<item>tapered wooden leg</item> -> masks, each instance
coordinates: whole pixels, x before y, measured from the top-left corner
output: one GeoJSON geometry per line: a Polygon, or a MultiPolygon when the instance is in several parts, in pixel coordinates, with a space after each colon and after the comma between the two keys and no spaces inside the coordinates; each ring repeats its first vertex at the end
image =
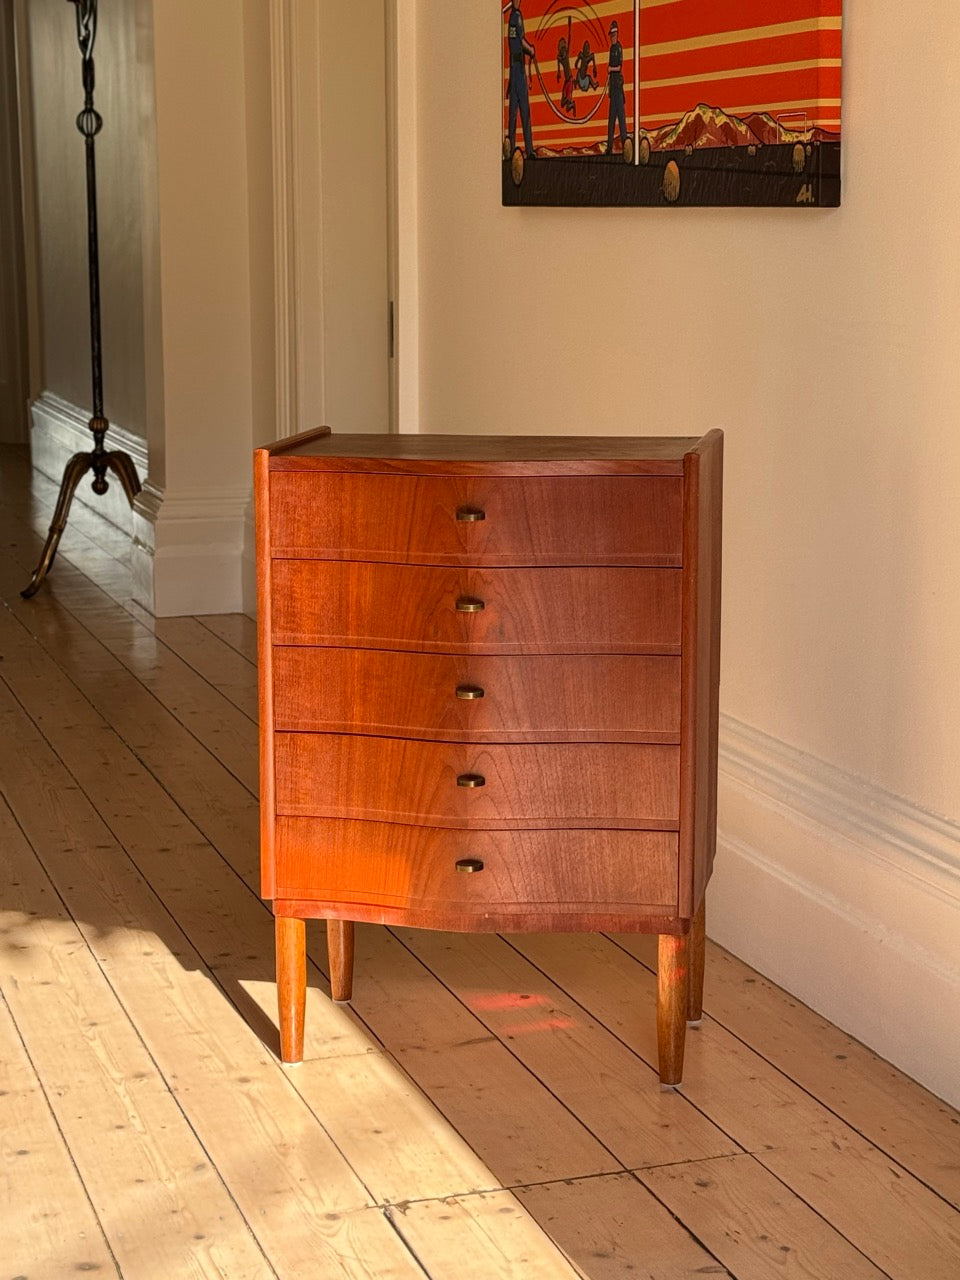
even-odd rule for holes
{"type": "Polygon", "coordinates": [[[332,1000],[339,1002],[345,1002],[351,1000],[354,962],[354,922],[330,919],[327,922],[327,940],[332,1000]]]}
{"type": "Polygon", "coordinates": [[[275,922],[276,960],[281,1058],[284,1063],[298,1063],[302,1061],[303,1053],[306,981],[305,923],[302,919],[277,916],[275,922]]]}
{"type": "Polygon", "coordinates": [[[705,955],[705,898],[692,922],[689,945],[690,949],[689,964],[690,970],[687,1021],[698,1026],[703,1017],[703,994],[705,955]]]}
{"type": "Polygon", "coordinates": [[[676,1086],[681,1082],[688,1006],[688,985],[689,937],[660,934],[659,938],[658,957],[658,985],[657,1018],[659,1071],[661,1086],[676,1086]]]}

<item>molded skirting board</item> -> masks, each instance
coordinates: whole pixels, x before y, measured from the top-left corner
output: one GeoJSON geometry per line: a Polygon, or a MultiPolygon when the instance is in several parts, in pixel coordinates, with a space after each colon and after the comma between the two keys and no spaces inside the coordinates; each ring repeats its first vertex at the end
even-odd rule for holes
{"type": "Polygon", "coordinates": [[[960,1101],[960,824],[926,812],[896,796],[726,716],[721,719],[719,775],[719,849],[707,907],[710,936],[955,1106],[960,1101]]]}
{"type": "Polygon", "coordinates": [[[148,481],[135,503],[133,541],[134,598],[158,617],[241,612],[247,603],[254,558],[250,491],[172,497],[164,495],[148,481]]]}
{"type": "MultiPolygon", "coordinates": [[[[94,440],[88,426],[89,413],[49,392],[45,392],[30,405],[31,415],[30,447],[32,464],[38,470],[59,485],[67,463],[75,453],[91,451],[94,440]]],[[[73,500],[82,502],[98,514],[126,532],[132,530],[131,509],[118,480],[110,475],[108,492],[100,497],[91,491],[91,477],[84,477],[73,500]]],[[[130,454],[142,483],[146,475],[148,462],[146,441],[112,422],[106,437],[106,448],[121,450],[130,454]]]]}
{"type": "MultiPolygon", "coordinates": [[[[146,442],[111,423],[106,445],[128,452],[144,485],[132,512],[119,483],[111,479],[108,493],[101,498],[93,495],[85,478],[74,500],[85,502],[96,513],[132,535],[132,560],[135,599],[157,616],[238,612],[251,605],[255,581],[255,560],[251,489],[175,496],[164,493],[147,479],[148,458],[146,442]]],[[[70,456],[93,447],[86,412],[46,392],[32,406],[31,454],[34,466],[58,484],[70,456]]]]}

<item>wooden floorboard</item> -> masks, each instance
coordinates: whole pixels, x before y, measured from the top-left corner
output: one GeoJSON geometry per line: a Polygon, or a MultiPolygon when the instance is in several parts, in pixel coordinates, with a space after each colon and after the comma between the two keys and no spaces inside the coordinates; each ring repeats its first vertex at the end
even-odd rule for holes
{"type": "MultiPolygon", "coordinates": [[[[132,1275],[220,1276],[227,1265],[243,1277],[273,1274],[215,1168],[104,971],[88,947],[83,933],[5,803],[0,808],[0,846],[3,850],[4,889],[3,914],[8,959],[0,976],[0,988],[49,1100],[53,1114],[118,1265],[132,1275]],[[160,1219],[167,1225],[158,1241],[151,1240],[150,1222],[160,1219]],[[162,1144],[152,1135],[163,1132],[162,1144]]],[[[0,687],[0,732],[30,749],[23,736],[29,731],[0,687]]],[[[57,841],[64,856],[73,861],[73,827],[66,820],[57,841]]],[[[18,780],[5,762],[4,783],[10,801],[16,803],[18,780]]],[[[102,938],[109,930],[109,921],[98,913],[95,933],[102,938]]],[[[33,789],[41,804],[51,795],[47,781],[33,789]]],[[[57,853],[40,843],[56,874],[57,853]]],[[[64,1179],[63,1193],[69,1204],[70,1180],[64,1179]]],[[[52,1252],[43,1241],[39,1261],[52,1252]]],[[[138,931],[126,935],[141,940],[138,931]]]]}
{"type": "Polygon", "coordinates": [[[684,1089],[662,1093],[655,1074],[654,951],[645,937],[515,935],[509,938],[358,928],[355,998],[349,1007],[329,1002],[323,925],[310,925],[306,1062],[293,1070],[277,1064],[271,913],[258,897],[255,626],[242,615],[153,620],[131,599],[126,537],[77,506],[48,585],[29,603],[18,596],[38,555],[57,487],[29,474],[22,450],[0,450],[0,820],[2,964],[0,971],[1,1271],[50,1278],[85,1270],[124,1277],[497,1277],[680,1278],[957,1280],[960,1273],[960,1116],[722,949],[709,945],[705,1023],[689,1035],[684,1089]]]}
{"type": "MultiPolygon", "coordinates": [[[[824,1105],[955,1206],[960,1209],[960,1135],[956,1112],[895,1068],[719,946],[707,942],[706,970],[711,992],[711,1017],[824,1105]],[[810,1053],[811,1040],[817,1044],[818,1053],[810,1053]]],[[[622,934],[614,940],[655,973],[656,969],[656,941],[646,936],[622,934]]]]}
{"type": "Polygon", "coordinates": [[[5,1000],[0,993],[0,1202],[4,1207],[3,1231],[4,1263],[10,1274],[29,1274],[51,1278],[85,1270],[105,1276],[121,1274],[100,1227],[100,1223],[24,1040],[5,1000]]]}

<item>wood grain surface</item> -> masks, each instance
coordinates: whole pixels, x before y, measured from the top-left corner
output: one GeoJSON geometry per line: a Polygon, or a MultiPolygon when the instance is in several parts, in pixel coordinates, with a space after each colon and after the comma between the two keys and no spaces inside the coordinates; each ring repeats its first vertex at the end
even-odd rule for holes
{"type": "Polygon", "coordinates": [[[303,1055],[306,962],[305,941],[305,925],[302,919],[284,917],[278,914],[275,920],[276,966],[280,1020],[280,1040],[281,1060],[285,1062],[299,1062],[303,1055]]]}
{"type": "Polygon", "coordinates": [[[275,730],[286,731],[325,731],[465,742],[679,742],[680,704],[680,662],[677,657],[659,656],[452,655],[320,647],[277,646],[273,650],[275,730]],[[455,697],[457,686],[472,685],[484,688],[484,698],[468,701],[455,697]]]}
{"type": "Polygon", "coordinates": [[[276,560],[272,562],[272,636],[274,644],[375,648],[438,652],[507,654],[528,653],[592,653],[597,654],[680,653],[680,569],[609,568],[566,568],[460,569],[352,562],[276,560]],[[484,610],[473,613],[457,612],[456,601],[465,597],[484,601],[484,610]]]}
{"type": "Polygon", "coordinates": [[[659,1075],[663,1085],[678,1085],[682,1079],[689,994],[689,936],[676,936],[661,933],[658,942],[657,1030],[659,1075]]]}
{"type": "MultiPolygon", "coordinates": [[[[560,918],[580,914],[671,917],[677,896],[676,834],[670,832],[597,830],[545,831],[459,831],[442,828],[321,818],[279,818],[276,825],[278,899],[313,899],[329,905],[331,915],[347,915],[366,904],[395,908],[421,908],[431,916],[432,927],[460,929],[463,922],[514,920],[541,906],[560,918]],[[481,862],[483,869],[472,873],[457,870],[457,863],[466,860],[481,862]]],[[[274,906],[279,913],[296,914],[288,907],[274,906]]]]}
{"type": "Polygon", "coordinates": [[[406,433],[334,434],[324,427],[294,437],[280,440],[257,451],[269,459],[270,471],[325,470],[372,473],[549,475],[594,474],[682,474],[682,460],[686,452],[696,446],[698,437],[579,437],[406,433]]]}
{"type": "Polygon", "coordinates": [[[274,754],[273,747],[275,682],[272,669],[273,647],[271,629],[272,578],[271,573],[268,454],[259,451],[254,460],[254,492],[256,527],[256,560],[258,635],[258,674],[259,774],[261,875],[261,892],[268,898],[274,897],[273,864],[273,839],[275,804],[274,787],[274,754]]]}
{"type": "Polygon", "coordinates": [[[435,564],[501,566],[585,564],[679,566],[682,547],[682,480],[678,477],[561,476],[548,478],[415,476],[280,472],[269,479],[271,544],[273,556],[435,564]]]}
{"type": "MultiPolygon", "coordinates": [[[[665,955],[685,957],[687,931],[709,873],[714,844],[706,827],[715,815],[716,697],[719,612],[719,431],[698,441],[660,442],[646,454],[634,442],[592,450],[566,440],[335,440],[323,433],[257,455],[262,594],[268,585],[269,614],[260,631],[272,667],[260,714],[299,725],[308,733],[270,727],[261,738],[271,832],[264,842],[264,887],[273,893],[276,913],[454,928],[605,928],[624,912],[628,928],[655,928],[665,955]],[[598,695],[608,733],[627,716],[613,669],[597,669],[572,702],[550,690],[538,720],[539,686],[509,673],[510,659],[588,657],[651,658],[633,700],[660,717],[659,730],[628,722],[638,741],[594,740],[592,699],[598,695]],[[684,853],[638,864],[612,838],[616,832],[681,830],[684,853]],[[450,741],[445,735],[480,723],[489,679],[499,691],[483,741],[450,741]],[[576,860],[577,844],[591,828],[604,838],[576,860]],[[654,465],[652,473],[633,472],[635,451],[654,465]],[[499,726],[525,735],[520,741],[495,741],[499,726]],[[332,663],[303,653],[310,648],[336,651],[332,663]],[[331,714],[349,732],[325,732],[331,714]],[[561,717],[572,709],[583,717],[569,727],[561,717]],[[541,724],[558,739],[537,740],[541,724]],[[534,844],[535,832],[558,843],[534,844]],[[473,659],[490,658],[479,673],[473,659]]],[[[661,1081],[679,1083],[688,1003],[686,959],[662,965],[659,1009],[661,1081]]],[[[574,674],[554,667],[556,686],[569,687],[574,674]]],[[[349,980],[336,952],[337,987],[349,980]]]]}
{"type": "Polygon", "coordinates": [[[288,816],[324,816],[466,828],[555,828],[567,826],[677,829],[680,749],[674,746],[606,744],[468,745],[355,735],[282,733],[275,735],[276,793],[277,814],[288,816]]]}
{"type": "Polygon", "coordinates": [[[694,1224],[695,1235],[729,1270],[736,1280],[840,1280],[884,1280],[885,1274],[817,1214],[746,1154],[707,1161],[683,1163],[658,1169],[638,1171],[637,1178],[656,1195],[660,1203],[682,1220],[694,1224]]]}
{"type": "Polygon", "coordinates": [[[714,429],[684,458],[684,539],[682,681],[681,829],[680,850],[682,874],[681,906],[684,916],[692,916],[701,902],[712,868],[716,847],[717,803],[717,759],[719,714],[723,434],[714,429]]]}

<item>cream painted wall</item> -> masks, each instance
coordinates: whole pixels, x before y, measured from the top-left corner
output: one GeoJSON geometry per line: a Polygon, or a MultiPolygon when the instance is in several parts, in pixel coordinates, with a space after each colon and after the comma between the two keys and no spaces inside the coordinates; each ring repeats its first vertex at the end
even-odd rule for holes
{"type": "Polygon", "coordinates": [[[211,0],[200,7],[185,0],[163,0],[141,8],[146,30],[140,31],[140,49],[152,51],[154,113],[143,129],[155,150],[155,165],[143,187],[152,196],[145,221],[145,242],[149,247],[148,325],[152,407],[162,404],[162,440],[152,441],[150,479],[137,503],[134,533],[137,598],[159,615],[233,610],[242,606],[253,444],[274,436],[273,231],[269,14],[266,5],[249,0],[211,0]]]}
{"type": "Polygon", "coordinates": [[[325,421],[347,433],[389,430],[387,214],[386,37],[384,0],[355,0],[351,3],[320,6],[318,62],[321,177],[319,196],[323,317],[322,349],[308,356],[322,365],[325,421]]]}
{"type": "Polygon", "coordinates": [[[270,38],[268,5],[262,0],[244,0],[244,82],[247,171],[246,186],[250,283],[251,403],[250,407],[252,438],[255,445],[276,438],[276,367],[274,333],[275,304],[274,285],[274,227],[272,193],[273,150],[270,87],[270,38]]]}
{"type": "Polygon", "coordinates": [[[934,0],[906,27],[895,0],[845,4],[843,206],[838,210],[601,210],[503,209],[500,204],[499,50],[496,12],[480,2],[462,6],[456,23],[457,76],[448,73],[452,36],[446,4],[419,0],[420,428],[433,432],[694,433],[718,425],[727,432],[723,708],[744,721],[942,814],[960,815],[960,361],[959,167],[949,161],[944,121],[953,119],[960,69],[944,52],[960,46],[960,10],[953,0],[934,0]]]}
{"type": "Polygon", "coordinates": [[[182,495],[205,492],[213,475],[220,489],[242,486],[249,476],[248,444],[252,450],[251,395],[251,277],[248,199],[244,29],[237,0],[210,0],[202,5],[163,0],[153,5],[157,149],[157,195],[160,214],[160,255],[166,448],[166,488],[182,495]]]}
{"type": "MultiPolygon", "coordinates": [[[[74,12],[60,0],[28,0],[26,41],[29,52],[38,242],[43,390],[89,413],[92,399],[90,374],[86,202],[84,144],[74,122],[84,100],[74,12]]],[[[104,398],[107,417],[140,439],[146,435],[142,290],[140,157],[135,5],[112,6],[109,21],[101,20],[94,49],[96,72],[95,104],[105,122],[96,144],[99,227],[100,231],[104,398]]]]}

